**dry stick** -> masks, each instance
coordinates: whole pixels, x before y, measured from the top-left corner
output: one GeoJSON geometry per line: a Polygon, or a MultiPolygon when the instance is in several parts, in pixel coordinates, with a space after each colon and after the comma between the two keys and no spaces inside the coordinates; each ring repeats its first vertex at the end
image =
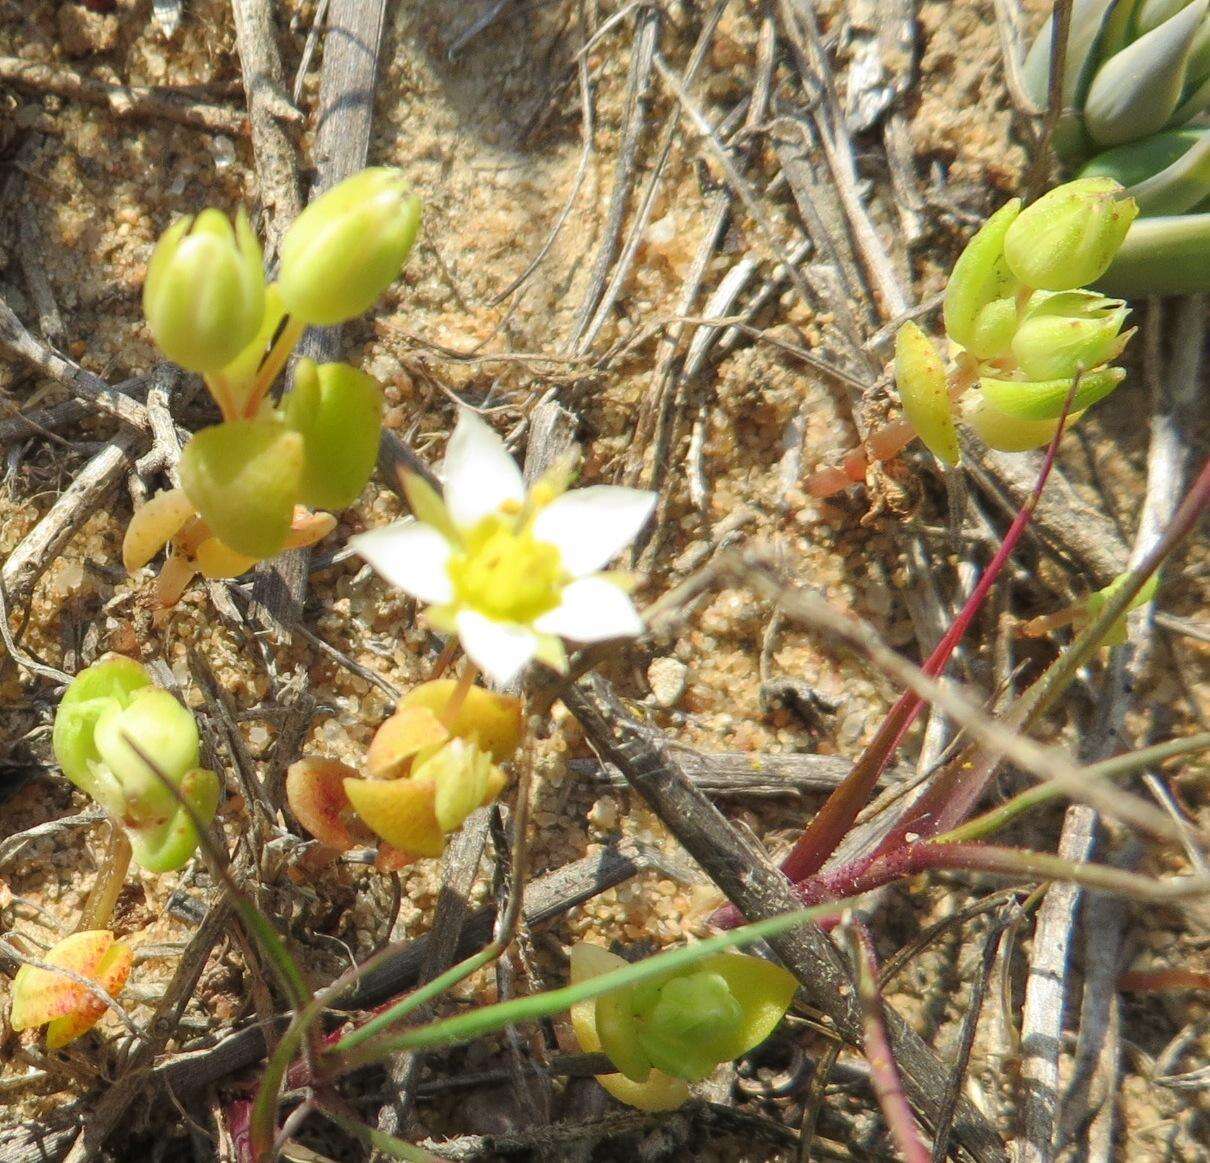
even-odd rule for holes
{"type": "Polygon", "coordinates": [[[17,236],[18,255],[28,290],[37,310],[39,330],[46,341],[51,344],[61,343],[65,334],[64,324],[42,261],[45,244],[27,199],[19,213],[17,236]]]}
{"type": "Polygon", "coordinates": [[[8,557],[0,571],[0,581],[9,605],[23,605],[29,598],[38,579],[80,529],[101,506],[130,466],[133,451],[142,442],[139,433],[124,431],[89,461],[75,479],[8,557]]]}
{"type": "Polygon", "coordinates": [[[1035,116],[1043,112],[1030,97],[1026,91],[1022,71],[1025,33],[1019,0],[994,0],[994,5],[1004,64],[1006,86],[1016,110],[1025,116],[1035,116]]]}
{"type": "MultiPolygon", "coordinates": [[[[1191,458],[1188,441],[1198,409],[1205,328],[1204,300],[1196,296],[1182,301],[1174,335],[1174,365],[1165,369],[1159,351],[1160,305],[1153,302],[1147,319],[1145,361],[1152,390],[1151,446],[1147,462],[1147,486],[1129,565],[1137,566],[1156,544],[1180,504],[1191,458]]],[[[1079,892],[1074,886],[1051,886],[1039,910],[1022,1024],[1025,1054],[1021,1077],[1025,1084],[1024,1133],[1018,1151],[1022,1163],[1049,1159],[1059,1118],[1059,1055],[1068,962],[1079,892]]],[[[1151,658],[1153,604],[1149,604],[1127,646],[1116,650],[1097,712],[1102,723],[1090,759],[1118,750],[1132,691],[1138,690],[1151,658]]],[[[1091,979],[1085,983],[1077,1056],[1077,1078],[1093,1075],[1099,1058],[1112,1073],[1117,1059],[1116,1046],[1101,1057],[1102,1042],[1117,1023],[1116,993],[1096,996],[1091,979]]],[[[1059,851],[1082,860],[1092,848],[1097,828],[1096,813],[1084,804],[1067,808],[1059,851]]],[[[1085,926],[1090,950],[1101,945],[1089,962],[1090,975],[1118,964],[1123,929],[1120,921],[1101,930],[1085,926]]],[[[1114,1094],[1105,1095],[1111,1122],[1114,1094]]]]}
{"type": "Polygon", "coordinates": [[[192,100],[167,90],[141,86],[126,86],[83,76],[75,71],[11,57],[0,57],[0,82],[37,94],[50,94],[107,107],[111,113],[121,118],[162,119],[209,132],[243,136],[248,132],[247,119],[232,110],[192,100]]]}
{"type": "Polygon", "coordinates": [[[659,11],[645,6],[637,17],[627,83],[627,109],[603,239],[592,269],[587,290],[564,350],[581,355],[585,346],[580,342],[603,294],[606,278],[618,252],[623,222],[635,181],[638,149],[646,122],[651,70],[659,26],[659,11]]]}
{"type": "Polygon", "coordinates": [[[934,1163],[945,1163],[954,1110],[962,1093],[987,988],[1001,933],[1017,908],[1014,902],[1003,907],[999,921],[992,925],[985,937],[977,971],[971,986],[961,1027],[951,1082],[944,1112],[935,1129],[932,1158],[934,1163]]]}
{"type": "MultiPolygon", "coordinates": [[[[603,291],[590,320],[578,336],[575,349],[578,355],[587,352],[607,320],[619,295],[636,257],[672,147],[679,118],[673,109],[666,116],[660,134],[647,184],[632,222],[628,236],[614,267],[608,284],[603,291]]],[[[691,89],[708,51],[715,31],[729,0],[716,0],[715,4],[703,22],[685,68],[681,82],[686,91],[691,89]]]]}
{"type": "MultiPolygon", "coordinates": [[[[314,150],[317,179],[309,194],[309,201],[364,167],[368,158],[379,56],[385,20],[386,0],[331,0],[325,31],[314,150]]],[[[307,589],[309,550],[291,550],[257,568],[253,591],[254,610],[267,625],[291,626],[300,622],[307,589]]],[[[339,359],[341,352],[340,327],[309,329],[299,346],[299,353],[323,363],[339,359]]]]}
{"type": "Polygon", "coordinates": [[[1051,143],[1062,109],[1064,76],[1072,16],[1073,0],[1056,0],[1051,20],[1053,28],[1050,50],[1047,101],[1040,140],[1037,144],[1033,163],[1026,177],[1026,201],[1031,200],[1039,194],[1045,184],[1052,164],[1051,143]]]}
{"type": "MultiPolygon", "coordinates": [[[[561,696],[602,758],[618,767],[681,844],[748,920],[754,921],[789,912],[799,904],[785,878],[765,854],[742,837],[679,768],[674,754],[659,734],[639,724],[600,676],[591,676],[578,685],[562,687],[561,696]]],[[[845,963],[822,930],[810,927],[768,940],[781,962],[798,978],[805,1000],[834,1021],[841,1035],[854,1046],[862,1045],[863,1021],[845,963]]],[[[888,1034],[911,1102],[932,1122],[941,1116],[947,1075],[941,1062],[894,1010],[884,1011],[888,1034]]],[[[983,1160],[1006,1160],[1004,1147],[996,1131],[968,1101],[962,1101],[957,1116],[954,1135],[973,1154],[983,1160]]]]}
{"type": "Polygon", "coordinates": [[[264,229],[267,260],[272,263],[285,230],[301,210],[301,197],[294,146],[279,119],[283,109],[299,117],[285,95],[282,63],[276,46],[275,7],[271,0],[233,0],[233,13],[237,46],[247,103],[260,200],[265,213],[264,229]]]}
{"type": "MultiPolygon", "coordinates": [[[[687,321],[672,325],[662,337],[655,358],[651,384],[638,419],[637,435],[627,473],[628,483],[637,484],[642,469],[646,447],[654,435],[648,486],[657,492],[661,490],[670,464],[674,437],[681,428],[689,381],[684,368],[675,369],[674,361],[687,321]]],[[[675,310],[676,315],[688,315],[699,295],[710,265],[722,242],[731,213],[734,194],[724,185],[710,195],[706,229],[683,285],[675,310]]],[[[744,110],[740,133],[753,133],[766,116],[770,97],[776,60],[776,38],[772,20],[766,14],[758,33],[755,68],[756,74],[750,94],[733,112],[733,116],[744,110]]],[[[636,561],[644,538],[635,547],[636,561]]],[[[671,114],[668,124],[675,125],[675,114],[671,114]]]]}
{"type": "Polygon", "coordinates": [[[0,346],[29,363],[44,374],[68,387],[77,395],[91,402],[94,409],[111,415],[139,431],[145,431],[150,427],[145,406],[122,390],[126,385],[116,388],[31,335],[7,304],[0,298],[0,346]]]}
{"type": "MultiPolygon", "coordinates": [[[[852,770],[852,761],[841,756],[789,753],[782,754],[724,753],[701,752],[677,746],[676,751],[679,764],[695,785],[708,794],[716,798],[745,796],[760,797],[793,796],[832,791],[852,770]]],[[[607,782],[612,787],[628,787],[624,776],[614,767],[592,759],[571,759],[568,764],[569,771],[579,777],[607,782]]],[[[877,786],[897,783],[910,778],[912,773],[905,767],[894,767],[881,773],[877,786]]]]}

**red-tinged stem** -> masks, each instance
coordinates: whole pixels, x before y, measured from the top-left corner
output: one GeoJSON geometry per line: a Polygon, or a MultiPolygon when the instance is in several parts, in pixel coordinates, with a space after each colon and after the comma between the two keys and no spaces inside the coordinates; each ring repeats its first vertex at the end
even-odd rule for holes
{"type": "Polygon", "coordinates": [[[1134,992],[1153,992],[1171,990],[1187,990],[1210,991],[1210,971],[1202,971],[1185,968],[1171,968],[1147,971],[1131,971],[1124,974],[1117,981],[1118,990],[1134,992]]]}
{"type": "Polygon", "coordinates": [[[904,1090],[885,1025],[881,998],[878,988],[878,969],[875,951],[868,930],[860,921],[852,920],[847,927],[847,934],[852,937],[851,950],[857,973],[858,994],[863,1016],[864,1054],[871,1068],[871,1077],[876,1098],[901,1157],[909,1163],[931,1163],[931,1155],[922,1140],[904,1090]]]}
{"type": "Polygon", "coordinates": [[[806,904],[818,904],[869,891],[920,872],[935,870],[968,870],[1024,879],[1068,881],[1106,892],[1155,901],[1176,900],[1206,892],[1208,886],[1205,878],[1187,877],[1172,881],[1163,881],[1100,864],[1071,862],[1054,855],[1016,848],[970,843],[921,842],[901,846],[881,855],[866,857],[795,885],[796,892],[806,904]]]}
{"type": "MultiPolygon", "coordinates": [[[[806,828],[781,867],[792,880],[801,880],[819,870],[852,826],[909,727],[924,706],[922,698],[910,690],[900,697],[844,782],[831,795],[806,828]]],[[[1067,414],[1065,409],[1047,452],[1032,493],[1016,516],[997,551],[947,632],[921,669],[932,678],[943,672],[956,646],[970,626],[1032,517],[1054,463],[1067,414]]]]}
{"type": "MultiPolygon", "coordinates": [[[[1208,460],[1162,536],[1147,555],[1122,580],[1098,616],[1009,710],[1006,721],[1011,728],[1022,731],[1045,712],[1071,681],[1077,671],[1099,647],[1106,627],[1121,616],[1180,541],[1190,534],[1210,504],[1210,460],[1208,460]]],[[[960,760],[948,766],[878,846],[877,853],[886,852],[905,842],[909,832],[930,838],[957,827],[975,806],[999,765],[999,759],[983,752],[972,763],[960,760]]]]}

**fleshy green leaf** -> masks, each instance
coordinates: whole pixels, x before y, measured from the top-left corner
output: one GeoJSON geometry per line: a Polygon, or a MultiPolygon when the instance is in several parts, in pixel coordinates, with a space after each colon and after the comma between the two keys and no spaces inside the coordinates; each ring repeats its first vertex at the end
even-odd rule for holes
{"type": "Polygon", "coordinates": [[[135,660],[119,655],[109,655],[76,675],[62,697],[56,712],[52,736],[52,747],[57,763],[73,783],[90,794],[93,781],[91,766],[100,760],[93,738],[96,722],[109,708],[126,706],[134,692],[151,684],[151,677],[147,670],[135,660]]]}
{"type": "Polygon", "coordinates": [[[340,511],[355,502],[376,464],[382,424],[382,392],[377,382],[364,372],[342,363],[319,365],[303,358],[296,368],[293,388],[282,401],[286,423],[304,438],[305,458],[300,489],[301,502],[313,508],[340,511]]]}
{"type": "MultiPolygon", "coordinates": [[[[1009,417],[1027,420],[1053,420],[1061,416],[1066,399],[1071,388],[1072,378],[1026,382],[985,377],[980,382],[980,390],[991,406],[1009,417]]],[[[1124,370],[1119,368],[1105,368],[1082,375],[1069,408],[1072,413],[1081,412],[1112,392],[1126,376],[1124,370]]]]}
{"type": "Polygon", "coordinates": [[[230,421],[207,428],[194,435],[183,452],[180,467],[182,483],[188,495],[213,532],[232,550],[262,560],[281,550],[289,530],[300,487],[304,458],[304,438],[275,418],[246,421],[230,421]]]}
{"type": "Polygon", "coordinates": [[[1005,259],[1004,244],[1008,230],[1021,212],[1021,199],[1013,199],[992,215],[969,242],[956,263],[946,288],[944,304],[944,322],[948,336],[979,358],[993,358],[1002,354],[1011,338],[1011,330],[1005,333],[1005,302],[1010,306],[1018,284],[1005,259]]]}
{"type": "Polygon", "coordinates": [[[896,384],[907,419],[930,451],[947,465],[956,465],[960,455],[957,433],[944,363],[932,342],[917,325],[909,321],[900,328],[896,336],[894,373],[896,384]]]}

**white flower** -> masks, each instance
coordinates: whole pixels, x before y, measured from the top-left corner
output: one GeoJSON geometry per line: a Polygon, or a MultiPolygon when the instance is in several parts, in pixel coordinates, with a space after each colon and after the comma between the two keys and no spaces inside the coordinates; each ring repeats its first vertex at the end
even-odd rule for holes
{"type": "Polygon", "coordinates": [[[444,500],[419,477],[408,476],[405,486],[415,517],[352,538],[350,544],[389,582],[431,606],[427,617],[440,631],[457,633],[469,658],[497,683],[508,683],[534,657],[561,673],[568,663],[561,638],[583,643],[639,634],[643,626],[620,577],[599,571],[639,533],[653,510],[656,494],[622,487],[593,486],[565,493],[555,473],[542,479],[526,493],[522,475],[500,438],[469,410],[462,411],[443,462],[444,500]]]}

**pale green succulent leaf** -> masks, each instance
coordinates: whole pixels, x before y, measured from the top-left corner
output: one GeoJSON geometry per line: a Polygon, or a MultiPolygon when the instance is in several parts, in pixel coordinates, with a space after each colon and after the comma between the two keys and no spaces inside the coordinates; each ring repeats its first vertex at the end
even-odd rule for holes
{"type": "MultiPolygon", "coordinates": [[[[1115,0],[1076,0],[1073,6],[1064,61],[1063,82],[1060,92],[1063,106],[1072,106],[1079,102],[1093,74],[1100,42],[1105,30],[1107,16],[1115,8],[1115,0]]],[[[1039,109],[1046,109],[1048,101],[1051,49],[1056,22],[1052,14],[1045,22],[1027,54],[1022,67],[1022,75],[1027,94],[1039,109]]]]}
{"type": "Polygon", "coordinates": [[[304,438],[277,419],[266,419],[226,422],[198,431],[184,449],[179,466],[185,492],[217,537],[231,550],[260,560],[280,551],[289,530],[298,496],[304,461],[304,438]]]}
{"type": "Polygon", "coordinates": [[[1102,65],[1094,77],[1083,105],[1086,126],[1094,142],[1103,147],[1117,145],[1147,136],[1164,128],[1181,103],[1187,68],[1199,27],[1206,14],[1208,0],[1194,1],[1163,23],[1135,40],[1102,65]]]}
{"type": "Polygon", "coordinates": [[[1210,129],[1183,128],[1154,135],[1144,140],[1117,147],[1097,156],[1080,171],[1079,177],[1109,177],[1121,183],[1138,204],[1141,216],[1148,217],[1189,212],[1210,196],[1210,129]]]}
{"type": "Polygon", "coordinates": [[[947,336],[980,358],[992,358],[1002,353],[988,349],[1002,340],[1008,346],[999,323],[1002,307],[995,308],[996,322],[989,327],[982,314],[992,303],[1010,303],[1018,285],[1005,259],[1004,246],[1007,233],[1021,212],[1021,199],[1012,199],[990,217],[968,243],[955,265],[946,288],[944,304],[944,319],[947,336]]]}
{"type": "Polygon", "coordinates": [[[1131,227],[1108,269],[1096,282],[1097,287],[1109,293],[1128,297],[1187,294],[1210,291],[1210,212],[1139,219],[1131,227]]]}

